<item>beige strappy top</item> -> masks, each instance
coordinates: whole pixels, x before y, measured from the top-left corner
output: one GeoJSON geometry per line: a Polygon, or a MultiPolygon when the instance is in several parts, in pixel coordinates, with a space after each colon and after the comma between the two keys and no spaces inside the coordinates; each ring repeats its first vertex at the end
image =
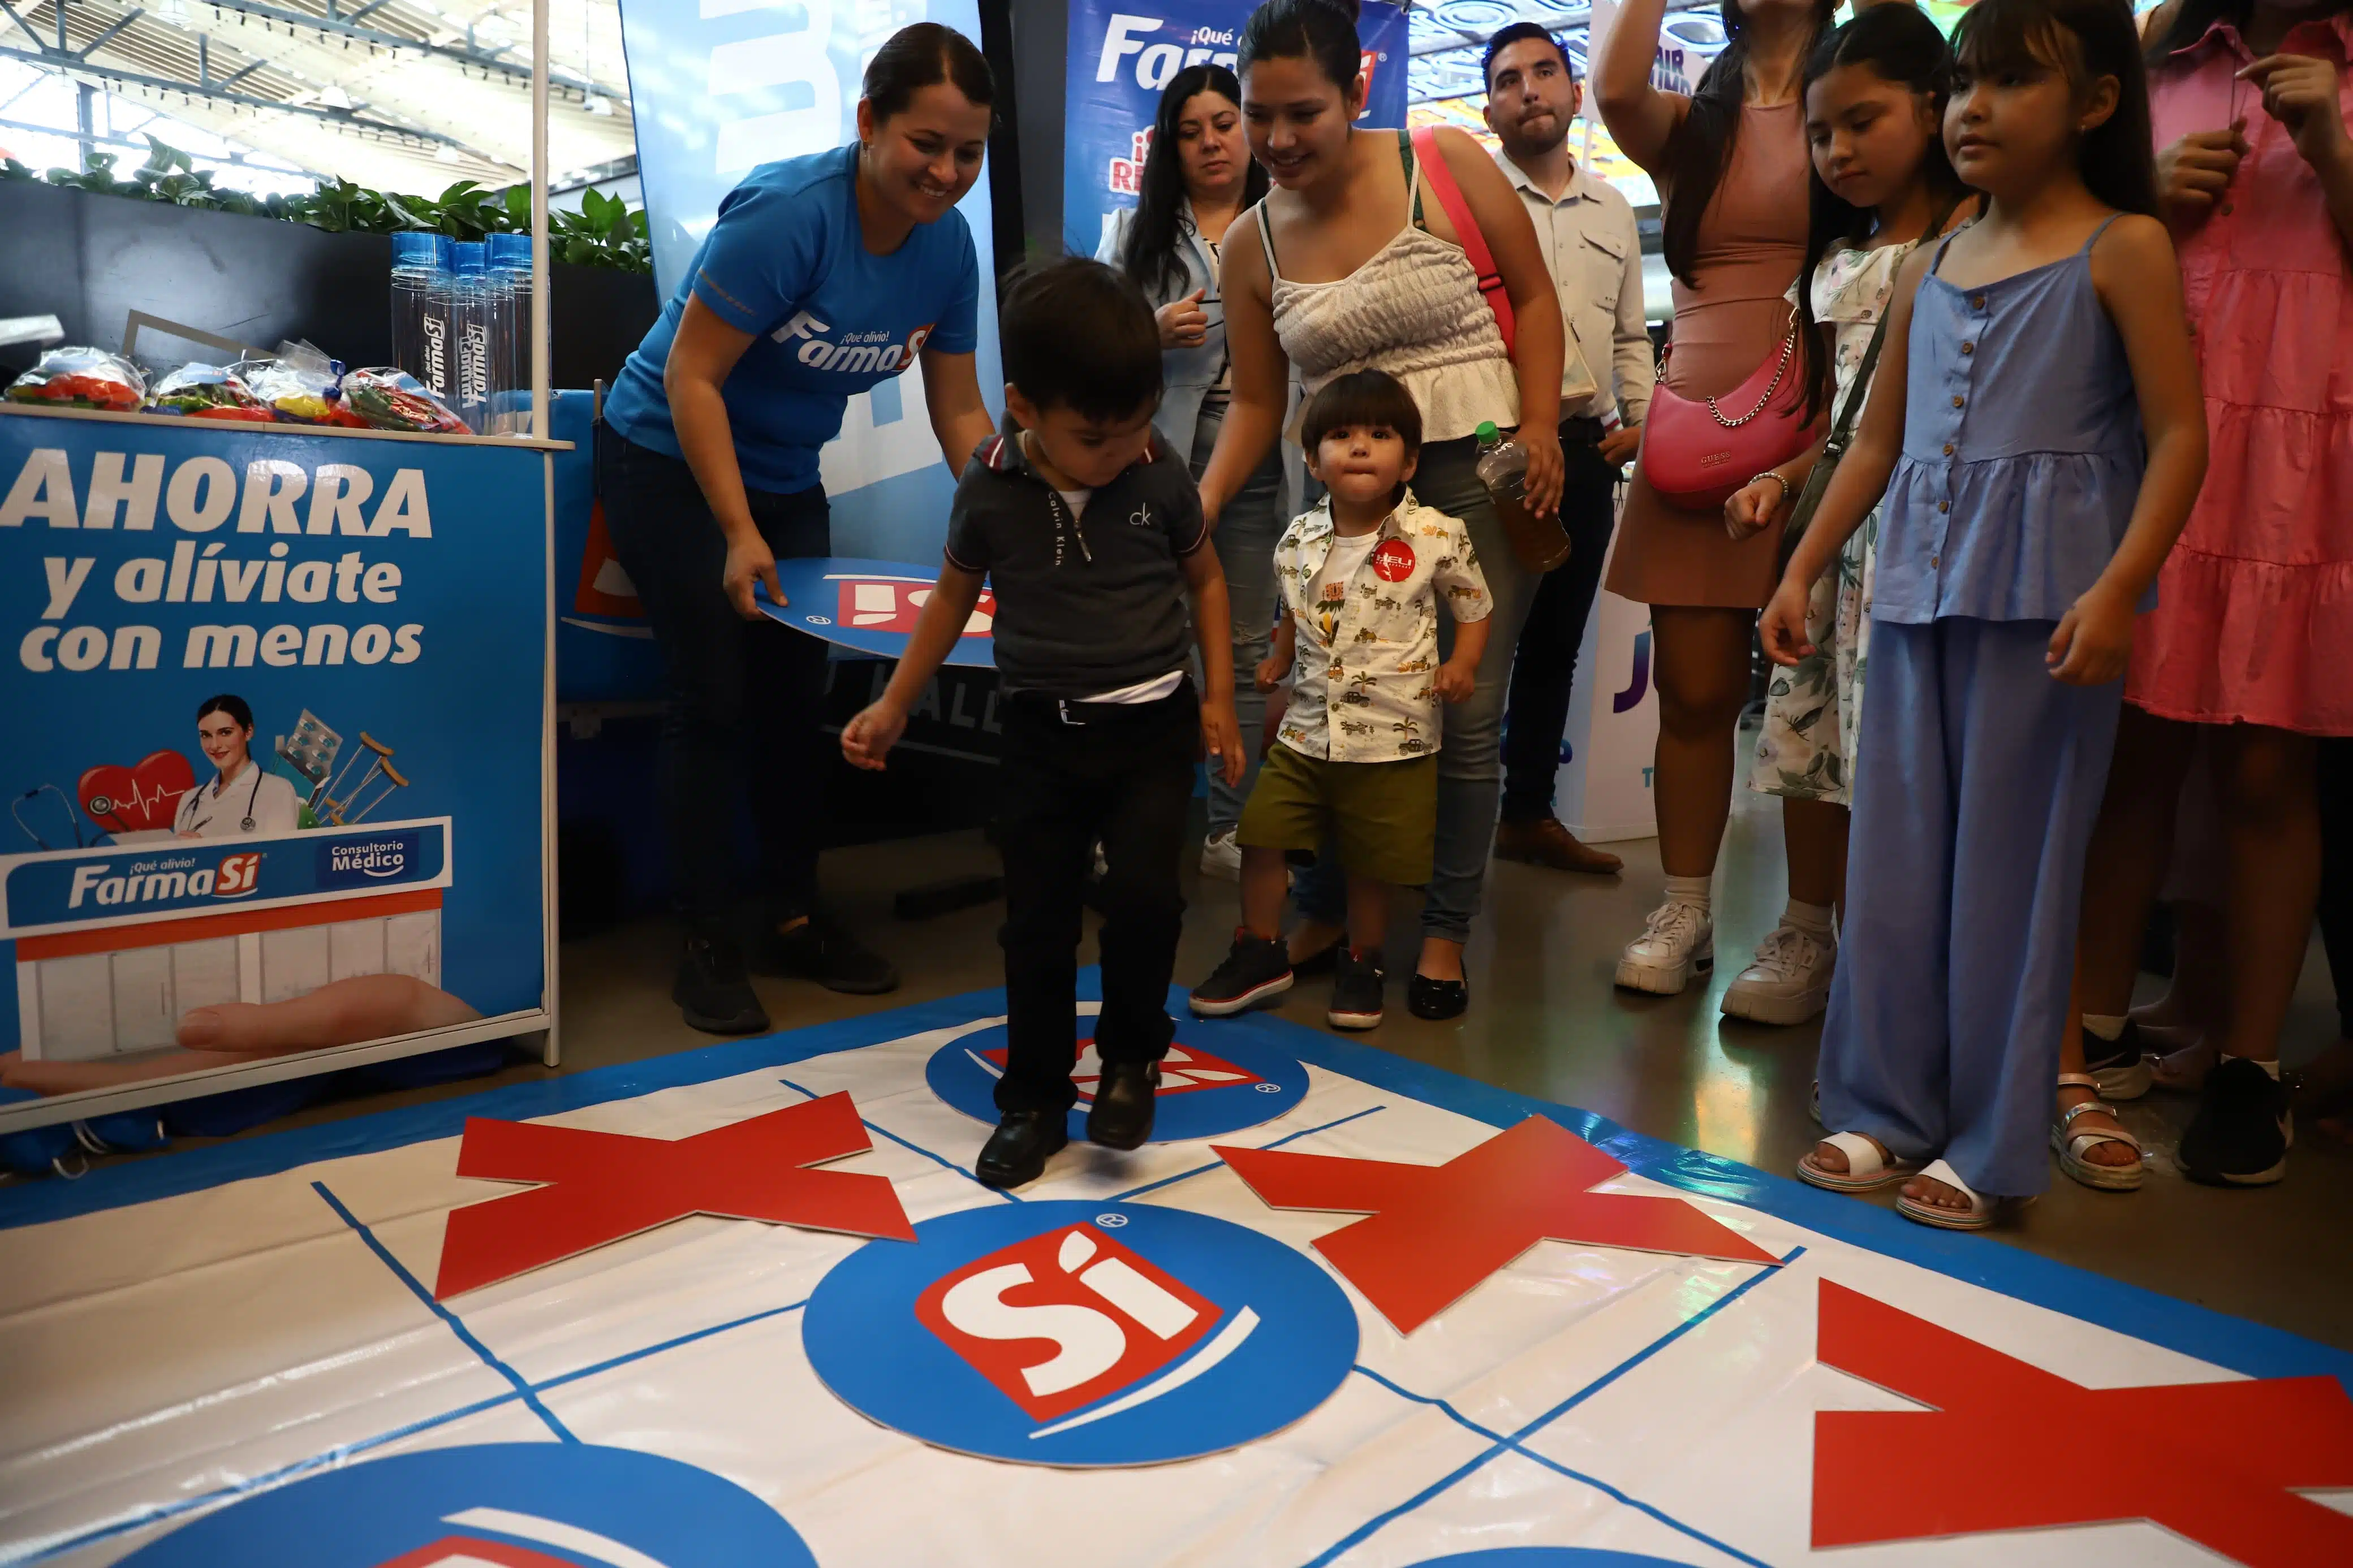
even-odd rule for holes
{"type": "MultiPolygon", "coordinates": [[[[1513,369],[1492,310],[1478,289],[1476,271],[1461,247],[1423,228],[1418,167],[1408,132],[1398,132],[1400,155],[1413,199],[1410,220],[1391,240],[1345,278],[1327,282],[1296,283],[1280,274],[1262,204],[1255,216],[1271,280],[1271,317],[1276,335],[1309,397],[1340,374],[1373,367],[1397,377],[1413,395],[1421,412],[1425,442],[1467,437],[1485,420],[1508,428],[1519,422],[1519,397],[1513,369]]],[[[1289,434],[1298,433],[1295,414],[1289,434]]]]}

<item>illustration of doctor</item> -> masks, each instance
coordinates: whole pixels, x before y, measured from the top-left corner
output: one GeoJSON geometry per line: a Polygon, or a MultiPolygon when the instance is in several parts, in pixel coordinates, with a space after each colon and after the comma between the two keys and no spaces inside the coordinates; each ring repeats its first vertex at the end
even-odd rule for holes
{"type": "Polygon", "coordinates": [[[216,779],[196,785],[180,797],[173,831],[181,838],[221,838],[291,833],[298,828],[299,802],[292,784],[284,778],[266,772],[249,754],[255,722],[248,704],[237,695],[223,694],[207,699],[198,709],[198,738],[205,755],[217,770],[216,779]]]}

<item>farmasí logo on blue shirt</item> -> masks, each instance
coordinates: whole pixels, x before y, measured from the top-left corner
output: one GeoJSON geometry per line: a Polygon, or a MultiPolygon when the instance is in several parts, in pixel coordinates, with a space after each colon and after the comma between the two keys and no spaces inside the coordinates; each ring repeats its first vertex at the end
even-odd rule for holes
{"type": "Polygon", "coordinates": [[[834,328],[805,309],[771,334],[775,342],[789,346],[797,342],[796,360],[813,370],[860,376],[894,374],[913,363],[932,333],[934,323],[927,322],[908,333],[903,341],[893,342],[891,331],[849,331],[837,340],[828,338],[834,328]]]}

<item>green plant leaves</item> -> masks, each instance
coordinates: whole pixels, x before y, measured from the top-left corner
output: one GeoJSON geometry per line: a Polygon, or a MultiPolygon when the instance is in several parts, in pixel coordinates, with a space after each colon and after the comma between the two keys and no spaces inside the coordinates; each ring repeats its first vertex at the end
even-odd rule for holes
{"type": "MultiPolygon", "coordinates": [[[[438,231],[461,240],[480,241],[492,233],[530,231],[532,198],[527,184],[493,192],[470,180],[452,184],[437,197],[373,191],[340,178],[322,181],[310,195],[256,195],[214,188],[215,171],[195,169],[189,154],[147,135],[148,158],[126,178],[116,178],[116,153],[88,152],[82,171],[54,167],[42,174],[12,158],[0,161],[0,181],[44,180],[51,185],[311,225],[329,232],[390,233],[404,231],[438,231]]],[[[550,211],[550,253],[555,260],[643,273],[650,271],[649,246],[642,216],[631,212],[625,201],[591,190],[584,193],[580,211],[550,211]]]]}

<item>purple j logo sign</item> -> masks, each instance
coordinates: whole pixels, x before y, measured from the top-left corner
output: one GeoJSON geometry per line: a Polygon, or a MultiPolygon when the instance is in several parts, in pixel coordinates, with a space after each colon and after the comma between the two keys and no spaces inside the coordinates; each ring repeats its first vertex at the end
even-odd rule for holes
{"type": "Polygon", "coordinates": [[[1633,648],[1632,667],[1629,687],[1612,698],[1612,711],[1622,714],[1639,705],[1648,691],[1651,635],[1648,630],[1636,635],[1633,648]]]}

